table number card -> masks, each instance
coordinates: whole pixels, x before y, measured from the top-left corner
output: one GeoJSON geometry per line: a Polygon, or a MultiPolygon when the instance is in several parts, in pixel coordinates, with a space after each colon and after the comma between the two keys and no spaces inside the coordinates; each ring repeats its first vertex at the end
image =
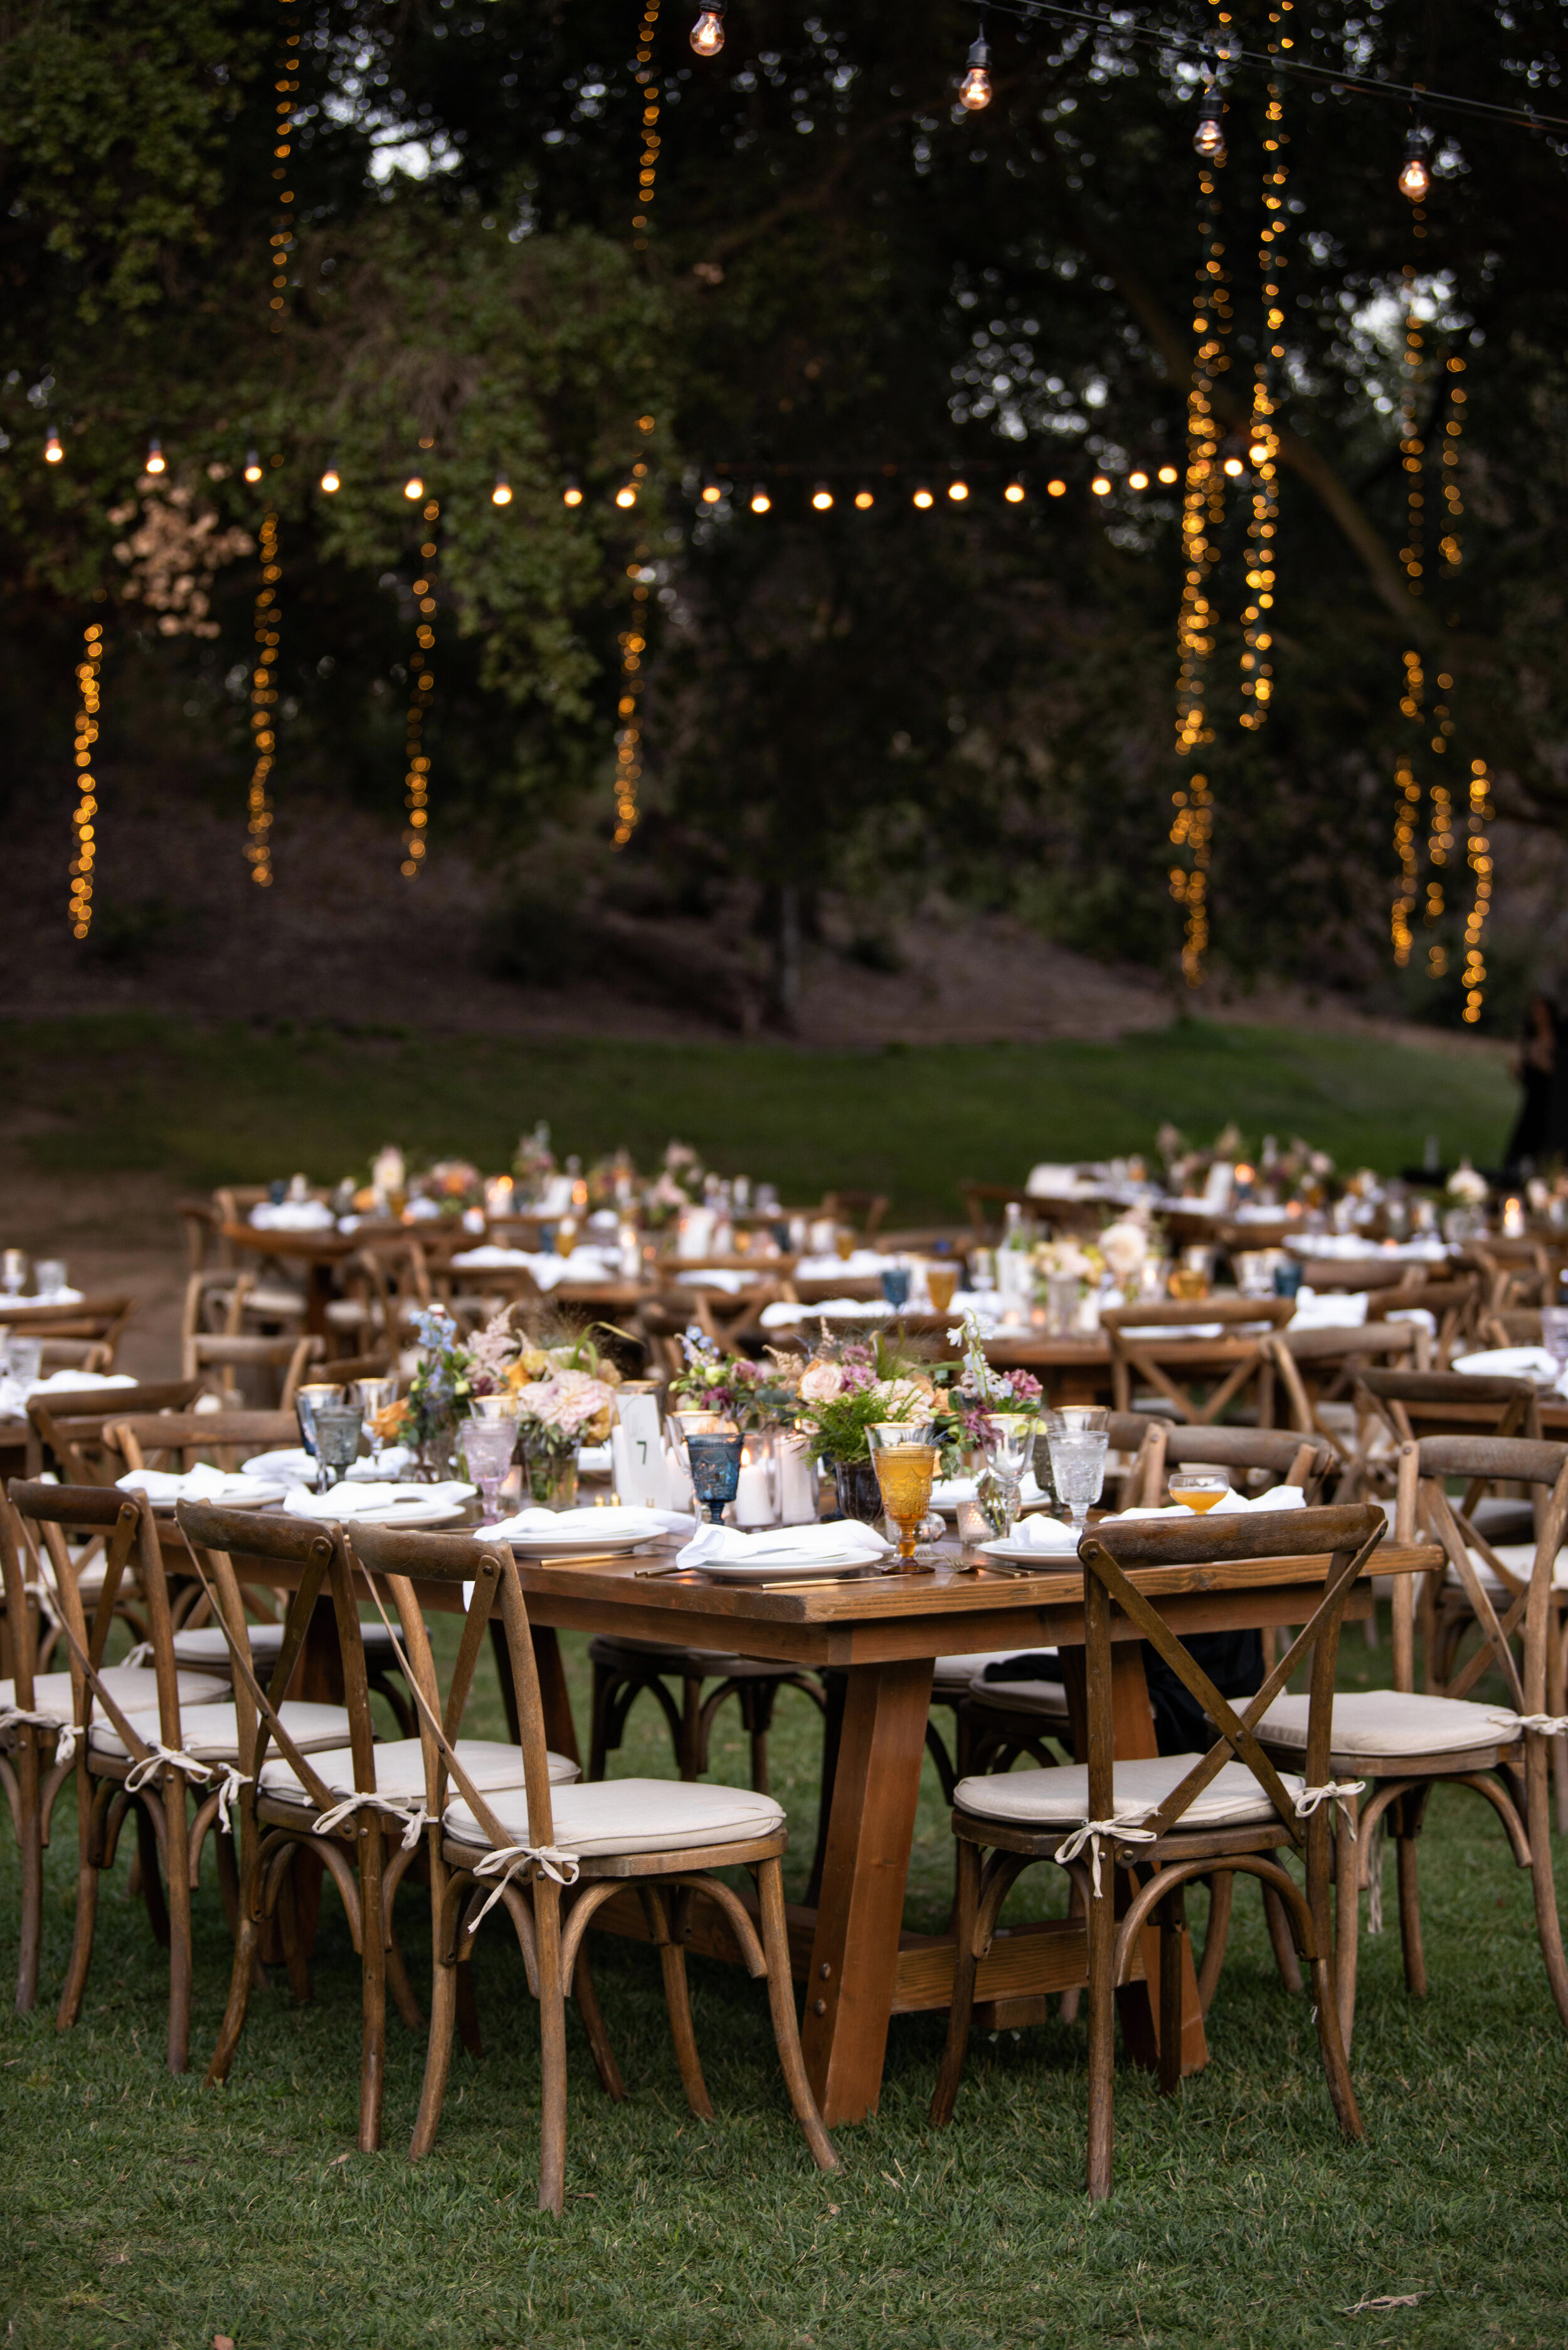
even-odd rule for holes
{"type": "Polygon", "coordinates": [[[671,1507],[658,1399],[654,1394],[621,1394],[618,1399],[618,1421],[610,1433],[614,1482],[618,1500],[625,1505],[665,1509],[671,1507]]]}

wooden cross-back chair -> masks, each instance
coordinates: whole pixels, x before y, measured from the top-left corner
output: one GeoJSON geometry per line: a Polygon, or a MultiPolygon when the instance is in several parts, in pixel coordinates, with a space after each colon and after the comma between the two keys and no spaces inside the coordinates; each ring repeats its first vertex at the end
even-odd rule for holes
{"type": "Polygon", "coordinates": [[[1245,1398],[1254,1403],[1264,1425],[1272,1419],[1273,1362],[1264,1342],[1289,1321],[1295,1308],[1286,1299],[1213,1297],[1200,1300],[1143,1303],[1103,1311],[1100,1323],[1110,1346],[1114,1405],[1119,1414],[1130,1411],[1135,1379],[1154,1395],[1156,1415],[1187,1424],[1210,1425],[1245,1398]],[[1195,1341],[1182,1332],[1220,1324],[1220,1340],[1195,1341]],[[1195,1360],[1196,1347],[1222,1345],[1221,1359],[1205,1364],[1195,1360]],[[1200,1399],[1190,1390],[1200,1383],[1209,1390],[1200,1399]]]}
{"type": "Polygon", "coordinates": [[[316,1333],[271,1337],[250,1335],[234,1336],[198,1332],[182,1339],[182,1370],[184,1377],[196,1378],[230,1410],[246,1408],[236,1374],[274,1375],[279,1409],[287,1410],[311,1367],[323,1360],[326,1341],[316,1333]]]}
{"type": "MultiPolygon", "coordinates": [[[[9,1499],[35,1553],[47,1552],[64,1610],[63,1628],[70,1657],[78,1839],[76,1916],[70,1960],[57,2017],[59,2029],[71,2027],[79,2015],[93,1953],[99,1881],[113,1863],[124,1819],[134,1814],[143,1891],[154,1933],[171,1951],[167,2064],[181,2073],[188,2064],[192,1992],[192,1898],[207,1835],[215,1833],[220,1884],[232,1916],[237,1883],[227,1812],[239,1757],[234,1707],[221,1678],[177,1669],[159,1529],[146,1503],[113,1491],[12,1481],[9,1499]],[[147,1616],[151,1652],[150,1668],[104,1666],[117,1584],[133,1556],[147,1616]],[[90,1623],[78,1588],[67,1534],[87,1529],[105,1539],[105,1578],[90,1623]]],[[[296,1732],[326,1745],[348,1736],[348,1717],[337,1707],[296,1709],[296,1732]]]]}
{"type": "MultiPolygon", "coordinates": [[[[1334,1292],[1354,1294],[1367,1293],[1386,1298],[1388,1293],[1423,1290],[1428,1279],[1428,1266],[1421,1261],[1394,1262],[1375,1255],[1360,1260],[1337,1258],[1301,1259],[1301,1284],[1319,1295],[1334,1292]]],[[[1416,1301],[1401,1297],[1401,1303],[1416,1301]]]]}
{"type": "Polygon", "coordinates": [[[1171,1470],[1202,1466],[1240,1472],[1236,1482],[1241,1491],[1258,1475],[1265,1487],[1274,1482],[1301,1488],[1309,1505],[1315,1503],[1336,1458],[1329,1440],[1315,1434],[1241,1427],[1181,1426],[1140,1415],[1113,1414],[1110,1424],[1112,1443],[1131,1450],[1129,1439],[1137,1438],[1137,1454],[1124,1487],[1121,1507],[1152,1507],[1163,1503],[1167,1479],[1171,1470]]]}
{"type": "Polygon", "coordinates": [[[1446,1369],[1456,1354],[1477,1343],[1478,1323],[1481,1309],[1481,1284],[1480,1276],[1472,1274],[1449,1280],[1428,1282],[1408,1299],[1398,1302],[1421,1308],[1433,1316],[1436,1328],[1429,1346],[1433,1367],[1446,1369]]]}
{"type": "Polygon", "coordinates": [[[105,1429],[131,1410],[140,1415],[186,1410],[200,1391],[200,1381],[144,1382],[124,1389],[59,1389],[31,1398],[27,1409],[30,1433],[27,1453],[27,1473],[34,1478],[47,1468],[70,1484],[112,1483],[127,1464],[106,1444],[105,1429]]]}
{"type": "Polygon", "coordinates": [[[1535,1306],[1490,1311],[1481,1316],[1478,1330],[1479,1344],[1488,1348],[1542,1345],[1542,1308],[1535,1306]]]}
{"type": "MultiPolygon", "coordinates": [[[[389,1989],[410,2030],[424,2026],[392,1930],[393,1905],[401,1878],[421,1853],[425,1774],[420,1739],[379,1743],[369,1705],[372,1683],[359,1621],[360,1583],[337,1527],[182,1502],[176,1517],[229,1648],[237,1735],[242,1859],[234,1956],[227,2007],[206,2078],[209,2086],[227,2079],[240,2045],[265,1930],[278,1917],[296,1996],[308,1996],[308,1974],[291,1925],[293,1867],[302,1850],[319,1856],[339,1892],[362,1968],[362,2017],[358,2145],[366,2152],[380,2146],[389,1989]],[[286,1690],[300,1660],[317,1601],[329,1599],[342,1664],[346,1734],[328,1750],[298,1737],[286,1690]],[[269,1666],[258,1666],[239,1581],[247,1563],[265,1562],[293,1585],[279,1646],[269,1666]]],[[[472,1766],[488,1779],[521,1771],[516,1750],[486,1744],[476,1748],[472,1766]]],[[[552,1758],[551,1768],[570,1774],[576,1766],[552,1758]]]]}
{"type": "Polygon", "coordinates": [[[1486,1284],[1485,1310],[1490,1314],[1540,1306],[1551,1302],[1553,1294],[1552,1262],[1545,1243],[1532,1239],[1511,1240],[1496,1234],[1481,1242],[1470,1243],[1467,1254],[1480,1268],[1486,1284]]]}
{"type": "Polygon", "coordinates": [[[1277,1371],[1291,1424],[1299,1433],[1328,1442],[1339,1463],[1337,1498],[1348,1501],[1361,1494],[1376,1475],[1378,1449],[1384,1437],[1380,1419],[1369,1429],[1355,1405],[1355,1380],[1367,1365],[1426,1367],[1427,1332],[1421,1325],[1401,1321],[1369,1321],[1362,1326],[1278,1331],[1265,1341],[1265,1349],[1277,1371]]]}
{"type": "MultiPolygon", "coordinates": [[[[1407,1987],[1412,1996],[1425,1996],[1427,1984],[1418,1898],[1417,1846],[1432,1787],[1440,1783],[1469,1788],[1494,1806],[1519,1865],[1532,1873],[1536,1924],[1548,1981],[1560,2017],[1568,2027],[1568,1979],[1554,1891],[1549,1820],[1551,1779],[1568,1729],[1564,1700],[1561,1598],[1553,1576],[1568,1522],[1568,1446],[1519,1439],[1430,1437],[1400,1448],[1397,1540],[1412,1542],[1421,1528],[1444,1548],[1451,1570],[1467,1590],[1482,1641],[1439,1696],[1415,1692],[1415,1598],[1407,1575],[1394,1577],[1394,1689],[1336,1695],[1332,1704],[1329,1771],[1345,1790],[1337,1824],[1335,1971],[1341,2021],[1347,2046],[1355,2025],[1360,1891],[1369,1889],[1382,1860],[1378,1828],[1386,1822],[1396,1838],[1401,1938],[1407,1987]],[[1447,1480],[1517,1481],[1549,1490],[1539,1536],[1525,1575],[1492,1584],[1481,1570],[1490,1551],[1446,1494],[1447,1480]],[[1492,1670],[1502,1678],[1504,1695],[1499,1703],[1475,1701],[1469,1693],[1492,1670]]],[[[1282,1697],[1259,1723],[1259,1738],[1277,1761],[1289,1762],[1318,1728],[1300,1697],[1282,1697]]]]}
{"type": "Polygon", "coordinates": [[[584,2007],[584,1939],[592,1917],[626,1885],[637,1886],[649,1938],[658,1945],[677,2055],[689,2104],[703,2119],[712,2115],[697,2054],[685,1974],[683,1920],[688,1901],[705,1897],[721,1907],[753,1977],[766,1976],[777,2048],[793,2109],[819,2168],[839,2167],[806,2080],[794,2008],[780,1865],[788,1840],[784,1811],[769,1798],[747,1791],[639,1779],[554,1786],[548,1768],[541,1689],[520,1576],[511,1550],[461,1536],[421,1535],[356,1525],[350,1540],[361,1565],[394,1598],[406,1637],[424,1652],[409,1662],[421,1695],[434,1941],[431,2023],[426,2076],[411,2154],[427,2153],[438,2130],[458,2009],[458,1978],[483,1914],[499,1899],[514,1928],[540,2014],[543,2080],[539,2205],[559,2214],[565,2202],[566,2100],[565,1999],[575,1986],[584,2007]],[[460,1654],[472,1660],[493,1608],[499,1604],[518,1706],[524,1782],[520,1790],[486,1790],[464,1763],[460,1731],[467,1689],[455,1679],[442,1713],[415,1594],[420,1582],[472,1588],[460,1654]],[[751,1868],[758,1885],[761,1932],[739,1896],[710,1871],[736,1865],[751,1868]]]}
{"type": "Polygon", "coordinates": [[[939,2126],[950,2119],[965,2057],[978,1964],[990,1950],[1005,1896],[1031,1863],[1048,1858],[1069,1870],[1086,1917],[1089,2085],[1087,2184],[1092,2199],[1108,2195],[1112,2181],[1115,1991],[1128,1977],[1144,1923],[1158,1918],[1159,2086],[1173,2095],[1180,2084],[1186,1884],[1197,1877],[1240,1872],[1257,1877],[1283,1907],[1297,1950],[1311,1971],[1321,2055],[1334,2106],[1346,2137],[1365,2136],[1341,2042],[1330,1953],[1331,1801],[1329,1730],[1340,1625],[1354,1586],[1386,1530],[1382,1512],[1364,1505],[1169,1523],[1105,1524],[1081,1540],[1085,1615],[1086,1764],[963,1779],[955,1791],[952,1822],[960,1850],[956,1965],[948,2042],[929,2116],[939,2126]],[[1137,1583],[1140,1570],[1314,1557],[1328,1554],[1324,1583],[1306,1626],[1241,1713],[1217,1690],[1137,1583]],[[1112,1621],[1122,1616],[1184,1681],[1219,1731],[1210,1752],[1137,1762],[1113,1762],[1112,1621]],[[1311,1659],[1310,1724],[1303,1775],[1280,1773],[1260,1745],[1257,1726],[1298,1666],[1311,1659]],[[1305,1860],[1305,1891],[1276,1856],[1288,1849],[1305,1860]]]}
{"type": "Polygon", "coordinates": [[[136,1301],[126,1297],[88,1295],[78,1300],[65,1300],[56,1303],[20,1298],[0,1300],[0,1327],[15,1338],[89,1341],[107,1351],[107,1359],[94,1367],[111,1368],[119,1340],[136,1309],[136,1301]]]}
{"type": "Polygon", "coordinates": [[[824,1192],[818,1215],[856,1227],[864,1241],[870,1242],[879,1232],[889,1204],[888,1196],[870,1191],[841,1188],[824,1192]]]}

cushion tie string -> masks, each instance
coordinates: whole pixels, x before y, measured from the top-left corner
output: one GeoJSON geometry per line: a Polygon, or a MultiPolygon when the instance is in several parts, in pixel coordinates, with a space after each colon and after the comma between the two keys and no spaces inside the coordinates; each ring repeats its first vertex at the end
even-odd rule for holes
{"type": "Polygon", "coordinates": [[[1097,1898],[1101,1893],[1101,1840],[1108,1838],[1115,1842],[1147,1843],[1158,1840],[1156,1832],[1113,1819],[1088,1820],[1074,1831],[1055,1851],[1054,1856],[1058,1864],[1066,1866],[1078,1859],[1086,1842],[1091,1849],[1093,1890],[1097,1898]]]}
{"type": "Polygon", "coordinates": [[[143,1640],[131,1648],[121,1661],[125,1669],[146,1667],[154,1659],[154,1648],[151,1640],[143,1640]]]}
{"type": "Polygon", "coordinates": [[[225,1762],[214,1767],[223,1774],[217,1791],[218,1810],[217,1814],[219,1827],[223,1834],[233,1835],[231,1807],[239,1798],[240,1787],[251,1783],[251,1775],[240,1771],[236,1762],[225,1762]]]}
{"type": "Polygon", "coordinates": [[[17,1726],[28,1726],[44,1732],[58,1732],[56,1761],[62,1765],[74,1760],[77,1747],[77,1733],[73,1725],[63,1721],[56,1715],[44,1711],[33,1711],[11,1706],[0,1707],[0,1731],[17,1726]]]}
{"type": "Polygon", "coordinates": [[[1353,1799],[1364,1791],[1366,1783],[1365,1780],[1330,1782],[1318,1786],[1304,1785],[1294,1800],[1294,1809],[1297,1818],[1309,1819],[1325,1801],[1337,1804],[1348,1827],[1351,1841],[1356,1841],[1356,1819],[1353,1799]]]}
{"type": "Polygon", "coordinates": [[[490,1850],[474,1864],[475,1877],[495,1877],[498,1880],[485,1903],[469,1925],[468,1932],[474,1932],[515,1876],[532,1863],[555,1882],[566,1887],[576,1882],[579,1874],[578,1856],[552,1846],[534,1847],[526,1844],[490,1850]]]}
{"type": "Polygon", "coordinates": [[[400,1848],[408,1853],[415,1849],[423,1829],[432,1819],[421,1802],[413,1807],[369,1790],[354,1793],[313,1822],[312,1833],[317,1835],[331,1835],[359,1809],[374,1809],[404,1825],[400,1848]]]}
{"type": "Polygon", "coordinates": [[[171,1748],[156,1741],[149,1741],[150,1752],[144,1759],[134,1762],[123,1783],[128,1793],[136,1793],[147,1784],[163,1764],[167,1764],[196,1780],[207,1783],[215,1773],[215,1769],[223,1767],[192,1756],[181,1750],[171,1748]]]}
{"type": "Polygon", "coordinates": [[[1517,1717],[1521,1729],[1549,1737],[1568,1734],[1568,1717],[1555,1717],[1546,1714],[1522,1714],[1517,1717]]]}

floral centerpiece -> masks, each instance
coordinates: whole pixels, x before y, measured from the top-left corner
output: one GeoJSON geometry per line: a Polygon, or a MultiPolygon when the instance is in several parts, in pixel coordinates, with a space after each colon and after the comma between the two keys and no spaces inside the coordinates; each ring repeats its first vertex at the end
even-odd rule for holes
{"type": "Polygon", "coordinates": [[[421,1352],[407,1398],[395,1402],[376,1417],[375,1432],[383,1440],[409,1445],[415,1457],[410,1474],[415,1482],[434,1482],[452,1473],[458,1438],[475,1396],[494,1391],[499,1383],[478,1360],[474,1348],[464,1340],[454,1320],[440,1306],[413,1315],[412,1326],[421,1352]]]}
{"type": "Polygon", "coordinates": [[[767,1349],[765,1361],[726,1357],[717,1343],[693,1326],[682,1336],[683,1367],[670,1384],[671,1408],[721,1413],[748,1432],[793,1427],[800,1417],[801,1367],[797,1359],[767,1349]]]}
{"type": "Polygon", "coordinates": [[[578,1445],[607,1441],[615,1413],[615,1393],[622,1375],[597,1344],[593,1331],[531,1333],[514,1305],[500,1311],[472,1343],[476,1371],[490,1383],[486,1392],[511,1391],[516,1398],[520,1443],[534,1502],[556,1509],[573,1506],[576,1493],[578,1445]]]}
{"type": "Polygon", "coordinates": [[[834,1348],[825,1334],[825,1345],[800,1374],[797,1423],[811,1460],[832,1469],[839,1507],[845,1515],[870,1522],[882,1514],[881,1497],[867,1431],[874,1423],[937,1420],[939,1443],[950,1440],[950,1405],[932,1367],[902,1356],[879,1334],[871,1341],[852,1340],[834,1348]]]}
{"type": "Polygon", "coordinates": [[[996,1534],[1006,1534],[1018,1513],[1020,1483],[1033,1464],[1044,1491],[1053,1492],[1048,1476],[1040,1473],[1037,1439],[1043,1425],[1044,1393],[1040,1381],[1025,1369],[1003,1371],[990,1364],[984,1354],[982,1335],[976,1317],[967,1314],[959,1326],[948,1333],[950,1344],[962,1347],[961,1364],[947,1388],[953,1419],[951,1438],[942,1466],[950,1476],[965,1466],[965,1450],[976,1470],[976,1497],[996,1534]]]}

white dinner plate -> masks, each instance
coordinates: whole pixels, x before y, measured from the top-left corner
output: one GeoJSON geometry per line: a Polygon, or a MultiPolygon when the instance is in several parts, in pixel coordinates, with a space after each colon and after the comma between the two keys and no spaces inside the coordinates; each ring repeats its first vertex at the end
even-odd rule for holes
{"type": "Polygon", "coordinates": [[[717,1583],[737,1585],[803,1583],[826,1579],[844,1580],[879,1575],[888,1571],[888,1560],[867,1558],[862,1554],[852,1556],[839,1555],[794,1563],[742,1562],[710,1562],[701,1564],[692,1570],[717,1583]]]}
{"type": "MultiPolygon", "coordinates": [[[[253,1511],[274,1506],[283,1500],[286,1487],[276,1481],[253,1480],[252,1490],[243,1492],[224,1492],[206,1499],[206,1505],[241,1511],[253,1511]]],[[[155,1514],[172,1514],[177,1503],[171,1501],[152,1501],[151,1506],[155,1514]]]]}
{"type": "Polygon", "coordinates": [[[242,1463],[242,1473],[264,1479],[284,1478],[292,1482],[309,1482],[313,1481],[316,1470],[315,1459],[302,1447],[269,1451],[253,1457],[242,1463]]]}
{"type": "Polygon", "coordinates": [[[545,1560],[625,1555],[659,1538],[649,1533],[610,1533],[598,1537],[583,1531],[555,1536],[545,1534],[515,1534],[504,1537],[519,1556],[545,1560]]]}
{"type": "Polygon", "coordinates": [[[1075,1548],[1058,1551],[1045,1551],[1009,1539],[1002,1539],[977,1545],[979,1555],[1031,1566],[1045,1574],[1077,1569],[1080,1565],[1075,1548]]]}
{"type": "MultiPolygon", "coordinates": [[[[344,1522],[350,1533],[356,1523],[370,1523],[389,1526],[432,1529],[461,1524],[467,1514],[462,1504],[419,1496],[356,1511],[344,1522]]],[[[312,1523],[308,1518],[296,1523],[312,1523]]]]}

